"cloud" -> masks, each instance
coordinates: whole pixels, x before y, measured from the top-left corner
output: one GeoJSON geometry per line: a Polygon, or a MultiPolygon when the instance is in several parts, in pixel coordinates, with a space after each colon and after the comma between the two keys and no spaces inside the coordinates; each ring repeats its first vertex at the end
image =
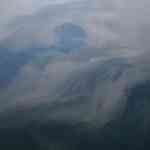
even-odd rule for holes
{"type": "Polygon", "coordinates": [[[42,47],[48,47],[53,44],[54,36],[54,30],[56,26],[69,22],[76,24],[80,26],[84,29],[87,34],[88,38],[88,45],[92,47],[99,48],[106,48],[111,49],[128,50],[124,53],[128,53],[131,51],[135,51],[138,53],[141,51],[149,49],[149,25],[149,21],[148,17],[150,13],[149,8],[149,1],[145,0],[141,2],[133,0],[132,1],[118,0],[109,1],[99,0],[95,0],[91,1],[87,0],[62,1],[60,0],[56,1],[48,0],[38,2],[34,0],[28,1],[30,0],[24,1],[25,0],[17,1],[13,2],[11,8],[9,8],[8,1],[1,0],[0,10],[2,15],[2,20],[8,20],[6,21],[0,21],[1,23],[4,22],[10,26],[1,26],[0,29],[1,33],[0,38],[0,43],[3,43],[9,47],[16,47],[20,48],[23,47],[28,48],[38,44],[42,47]],[[13,20],[17,17],[17,19],[13,20]]]}
{"type": "MultiPolygon", "coordinates": [[[[12,101],[3,108],[13,109],[17,107],[22,108],[26,111],[32,110],[33,106],[34,108],[45,105],[44,106],[49,109],[44,109],[44,119],[50,119],[73,120],[80,121],[84,120],[97,121],[103,125],[112,119],[119,112],[120,114],[122,108],[125,107],[126,89],[129,88],[142,81],[149,78],[149,43],[149,20],[147,16],[149,16],[149,2],[145,0],[141,1],[128,0],[126,1],[120,0],[112,2],[101,0],[88,0],[72,3],[65,3],[65,5],[60,5],[48,6],[35,12],[33,10],[26,12],[32,12],[30,15],[18,17],[15,21],[10,23],[6,28],[5,38],[1,37],[1,43],[10,48],[25,49],[38,47],[42,48],[44,47],[48,48],[44,55],[43,53],[39,53],[41,59],[37,61],[33,60],[33,64],[26,64],[22,69],[17,77],[18,77],[9,87],[4,94],[4,99],[8,99],[11,97],[12,101]],[[54,45],[54,36],[56,27],[64,25],[65,22],[70,22],[82,28],[87,34],[87,44],[84,48],[65,54],[57,52],[54,58],[49,48],[54,45]],[[42,69],[38,68],[38,63],[42,63],[43,67],[42,69]],[[46,58],[45,55],[48,55],[48,63],[46,58]],[[82,101],[83,97],[87,101],[82,101]],[[24,92],[26,88],[26,94],[24,92]]],[[[37,111],[34,117],[39,119],[37,111]]]]}
{"type": "Polygon", "coordinates": [[[132,48],[137,50],[143,51],[149,49],[150,46],[148,40],[146,39],[149,39],[149,25],[150,23],[148,17],[150,14],[149,7],[150,9],[150,2],[146,0],[142,1],[137,0],[139,1],[131,0],[132,1],[126,0],[128,1],[125,1],[123,6],[121,10],[120,11],[120,16],[119,20],[120,24],[119,31],[121,35],[121,43],[126,46],[132,49],[132,48]]]}
{"type": "Polygon", "coordinates": [[[68,3],[75,1],[79,1],[77,0],[42,0],[44,1],[36,0],[15,0],[11,1],[7,0],[0,0],[0,12],[1,16],[0,21],[0,32],[4,32],[3,31],[6,25],[11,23],[17,17],[26,15],[30,15],[39,10],[48,5],[57,5],[61,4],[68,3]]]}
{"type": "MultiPolygon", "coordinates": [[[[84,29],[88,36],[88,45],[90,45],[98,48],[102,46],[106,45],[106,43],[110,43],[118,38],[118,36],[112,29],[107,26],[107,23],[109,23],[113,22],[116,17],[116,9],[114,6],[117,4],[110,3],[103,0],[99,1],[97,0],[90,2],[92,1],[86,0],[81,0],[79,1],[75,1],[71,3],[66,2],[65,5],[53,5],[55,6],[47,5],[48,6],[35,12],[33,12],[27,16],[23,16],[23,13],[17,20],[13,22],[14,23],[10,22],[9,23],[8,29],[6,26],[3,33],[0,38],[3,44],[3,40],[6,41],[7,45],[11,47],[15,46],[16,47],[29,47],[32,45],[36,45],[39,43],[44,46],[44,45],[48,46],[49,45],[53,42],[53,33],[56,27],[57,26],[65,23],[66,22],[70,22],[74,24],[76,24],[80,26],[84,29]]],[[[29,12],[31,11],[26,11],[29,12]]]]}

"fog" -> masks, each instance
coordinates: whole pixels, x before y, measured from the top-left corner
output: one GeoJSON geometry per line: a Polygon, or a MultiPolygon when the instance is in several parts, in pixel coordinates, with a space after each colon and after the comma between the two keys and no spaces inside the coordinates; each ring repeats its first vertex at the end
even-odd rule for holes
{"type": "MultiPolygon", "coordinates": [[[[26,119],[29,120],[35,118],[40,121],[42,115],[45,120],[52,119],[78,121],[89,121],[93,123],[95,121],[102,126],[115,117],[120,114],[125,106],[126,89],[148,78],[149,74],[149,62],[147,54],[149,54],[149,18],[150,12],[149,10],[150,2],[145,0],[142,1],[138,0],[115,0],[109,1],[104,0],[56,1],[54,2],[49,0],[40,2],[34,1],[13,1],[11,9],[7,1],[0,1],[0,10],[3,15],[1,19],[0,32],[0,45],[2,49],[6,49],[16,54],[25,53],[32,54],[28,61],[20,67],[15,79],[11,81],[8,87],[2,91],[1,98],[4,104],[0,107],[3,114],[9,110],[14,111],[16,107],[32,114],[31,110],[36,107],[48,105],[52,109],[50,112],[45,108],[44,112],[42,111],[39,118],[39,112],[33,113],[33,117],[26,119]],[[61,44],[57,42],[60,35],[56,33],[56,29],[61,28],[69,24],[73,24],[83,31],[84,36],[76,35],[66,41],[80,44],[80,39],[83,44],[76,47],[76,49],[70,47],[64,52],[61,44]],[[42,68],[39,67],[37,61],[42,57],[42,68]],[[80,96],[87,100],[80,103],[80,96]],[[48,55],[48,62],[46,61],[48,55]]],[[[72,31],[67,26],[67,31],[61,34],[67,34],[72,31]]]]}

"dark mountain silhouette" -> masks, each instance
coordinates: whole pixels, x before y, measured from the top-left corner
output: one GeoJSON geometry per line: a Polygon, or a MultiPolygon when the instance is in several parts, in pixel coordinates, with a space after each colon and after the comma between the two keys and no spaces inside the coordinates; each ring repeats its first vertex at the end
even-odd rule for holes
{"type": "Polygon", "coordinates": [[[35,116],[42,115],[46,116],[54,111],[52,110],[58,110],[63,108],[67,109],[69,108],[74,109],[74,107],[79,107],[82,103],[86,106],[85,104],[90,100],[90,96],[88,96],[93,94],[93,90],[100,81],[109,80],[114,81],[121,77],[123,72],[131,66],[123,60],[115,60],[107,61],[101,65],[97,63],[92,66],[87,70],[83,70],[78,74],[72,77],[66,81],[64,81],[68,83],[68,88],[62,89],[64,86],[57,90],[61,93],[59,99],[65,97],[70,97],[74,96],[73,102],[71,99],[65,102],[60,102],[56,103],[52,107],[48,105],[40,105],[36,110],[37,112],[32,113],[33,109],[24,111],[19,113],[15,111],[16,112],[11,112],[1,116],[1,121],[4,125],[6,122],[5,128],[1,126],[0,131],[0,148],[7,150],[13,149],[20,150],[20,149],[37,150],[61,149],[68,150],[81,150],[85,149],[90,150],[97,150],[101,149],[106,150],[114,149],[119,150],[149,150],[150,146],[149,141],[150,137],[149,124],[150,126],[149,114],[150,100],[149,102],[150,96],[149,92],[150,86],[150,81],[143,81],[137,84],[132,87],[127,89],[126,98],[127,101],[126,106],[121,116],[115,118],[104,126],[99,128],[100,127],[89,127],[86,122],[78,122],[64,121],[48,120],[44,122],[39,121],[35,119],[33,113],[35,116]],[[80,94],[82,96],[80,98],[75,96],[76,94],[80,94]],[[11,126],[11,118],[14,122],[11,126]],[[27,122],[22,126],[23,121],[27,122]],[[87,85],[91,83],[91,86],[87,85]],[[87,97],[83,97],[86,95],[87,93],[87,97]]]}

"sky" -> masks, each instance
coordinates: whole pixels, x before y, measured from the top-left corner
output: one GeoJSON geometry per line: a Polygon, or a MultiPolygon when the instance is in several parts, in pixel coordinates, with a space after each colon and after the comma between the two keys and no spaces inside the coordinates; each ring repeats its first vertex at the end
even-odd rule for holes
{"type": "MultiPolygon", "coordinates": [[[[53,34],[54,27],[55,27],[59,24],[66,22],[74,22],[77,24],[82,26],[88,33],[88,43],[95,47],[101,47],[109,43],[111,45],[119,45],[120,42],[120,47],[129,47],[138,51],[138,49],[146,49],[150,48],[148,39],[149,35],[148,29],[150,24],[149,20],[150,10],[149,12],[150,2],[147,0],[142,1],[138,0],[92,0],[94,1],[86,0],[42,0],[44,1],[36,0],[15,0],[11,1],[7,0],[0,0],[0,15],[1,13],[0,22],[0,42],[8,36],[10,40],[16,36],[17,44],[16,41],[11,41],[16,45],[20,43],[24,46],[24,41],[26,41],[26,37],[30,38],[34,43],[35,37],[34,35],[38,35],[37,42],[40,43],[47,44],[47,42],[51,43],[53,37],[49,36],[53,34]],[[19,34],[13,32],[17,31],[22,30],[21,28],[25,29],[19,34]],[[21,39],[17,39],[17,37],[21,37],[21,39]],[[47,13],[49,17],[46,18],[47,13]]],[[[28,41],[25,45],[26,46],[30,45],[28,41]]]]}
{"type": "Polygon", "coordinates": [[[9,23],[15,19],[16,17],[26,15],[30,15],[36,11],[37,11],[48,5],[54,5],[67,3],[73,1],[78,1],[76,0],[41,0],[43,1],[39,0],[12,0],[14,1],[6,0],[0,0],[0,15],[1,13],[0,22],[0,29],[1,29],[0,31],[2,31],[1,27],[9,23]]]}

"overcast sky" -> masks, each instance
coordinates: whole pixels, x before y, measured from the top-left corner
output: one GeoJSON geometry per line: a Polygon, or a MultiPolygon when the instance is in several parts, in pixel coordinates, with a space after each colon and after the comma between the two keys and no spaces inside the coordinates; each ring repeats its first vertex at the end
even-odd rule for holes
{"type": "Polygon", "coordinates": [[[17,29],[21,35],[16,34],[11,37],[19,37],[19,39],[16,38],[17,43],[23,44],[25,40],[19,41],[25,37],[31,37],[30,41],[35,40],[39,42],[45,42],[52,37],[49,35],[52,35],[49,31],[51,27],[52,23],[56,26],[59,21],[60,24],[66,21],[72,21],[77,24],[82,24],[85,29],[89,36],[88,43],[92,43],[95,46],[100,47],[105,43],[111,43],[116,41],[123,47],[129,47],[132,49],[150,49],[149,40],[149,29],[150,23],[149,19],[150,13],[150,0],[87,0],[27,0],[0,0],[0,15],[1,13],[0,22],[0,40],[13,32],[17,29]],[[21,21],[17,20],[15,26],[11,27],[11,23],[14,21],[17,16],[23,16],[25,15],[33,16],[31,17],[23,18],[21,21]],[[52,14],[51,10],[54,5],[58,5],[60,4],[66,4],[61,7],[56,7],[52,14]],[[21,22],[24,26],[24,33],[18,29],[22,28],[21,22]],[[71,5],[72,1],[77,2],[76,5],[71,5]],[[6,24],[10,24],[9,28],[6,28],[6,24]],[[48,12],[48,20],[46,17],[48,12]],[[67,10],[66,8],[72,8],[67,10]],[[36,40],[34,35],[36,35],[36,40]]]}
{"type": "Polygon", "coordinates": [[[7,24],[18,16],[27,15],[29,15],[36,11],[37,11],[45,6],[50,5],[61,4],[68,3],[74,1],[80,1],[78,0],[41,0],[43,1],[39,0],[0,0],[0,15],[1,13],[0,20],[0,31],[2,31],[2,25],[3,25],[7,24]]]}

